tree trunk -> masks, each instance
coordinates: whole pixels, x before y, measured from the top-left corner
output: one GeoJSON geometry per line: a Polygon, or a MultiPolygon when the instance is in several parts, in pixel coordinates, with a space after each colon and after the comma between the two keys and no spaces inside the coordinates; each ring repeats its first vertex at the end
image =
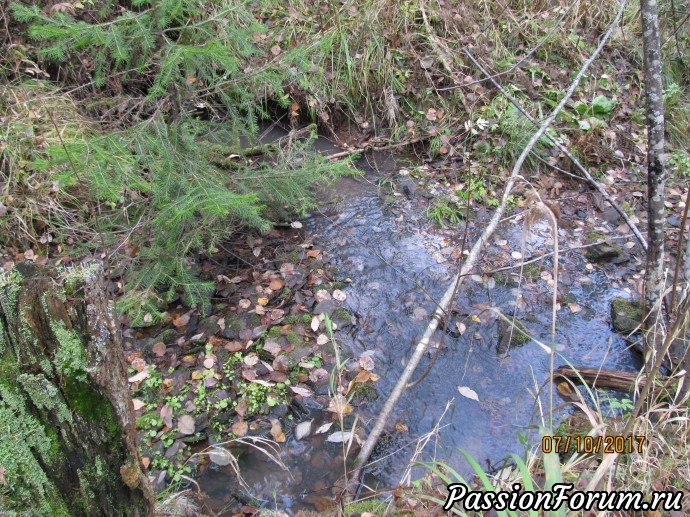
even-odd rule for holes
{"type": "Polygon", "coordinates": [[[662,298],[664,287],[664,277],[663,270],[664,262],[665,188],[666,180],[665,157],[663,82],[662,60],[661,56],[658,12],[656,0],[640,0],[642,20],[644,64],[644,86],[646,98],[648,142],[647,159],[648,181],[648,243],[645,284],[645,363],[648,374],[663,341],[663,327],[662,298]]]}
{"type": "Polygon", "coordinates": [[[45,516],[143,516],[152,514],[154,497],[152,489],[141,469],[130,395],[127,388],[126,369],[118,331],[113,323],[112,310],[105,296],[100,266],[95,264],[65,272],[58,278],[28,262],[0,276],[0,516],[6,513],[45,516]]]}

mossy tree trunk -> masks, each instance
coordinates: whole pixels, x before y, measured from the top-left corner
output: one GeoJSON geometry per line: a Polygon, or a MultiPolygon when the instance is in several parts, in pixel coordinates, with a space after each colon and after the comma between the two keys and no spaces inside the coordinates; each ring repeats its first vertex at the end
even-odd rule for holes
{"type": "Polygon", "coordinates": [[[140,466],[131,399],[127,389],[126,368],[118,331],[113,322],[111,306],[105,296],[100,265],[63,272],[59,277],[30,263],[25,263],[0,276],[0,515],[15,514],[61,516],[104,515],[143,516],[152,514],[153,492],[140,466]]]}

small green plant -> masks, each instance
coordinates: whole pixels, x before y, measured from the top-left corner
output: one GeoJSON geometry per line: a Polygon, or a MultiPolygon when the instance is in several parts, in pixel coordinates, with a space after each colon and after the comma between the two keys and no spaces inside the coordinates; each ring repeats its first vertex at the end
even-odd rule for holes
{"type": "Polygon", "coordinates": [[[690,178],[690,156],[686,151],[674,150],[668,159],[668,164],[675,177],[680,180],[690,178]]]}
{"type": "Polygon", "coordinates": [[[444,228],[448,225],[455,226],[461,222],[462,218],[462,209],[456,205],[452,206],[448,201],[441,199],[438,200],[427,209],[427,217],[434,223],[444,228]]]}

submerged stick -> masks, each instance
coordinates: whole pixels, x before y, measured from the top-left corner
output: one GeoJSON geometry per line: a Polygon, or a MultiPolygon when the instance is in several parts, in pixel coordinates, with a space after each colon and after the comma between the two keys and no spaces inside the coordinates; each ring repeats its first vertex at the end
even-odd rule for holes
{"type": "Polygon", "coordinates": [[[626,3],[624,0],[616,17],[596,49],[583,65],[561,101],[532,137],[515,163],[505,187],[501,201],[487,226],[473,246],[459,273],[453,279],[438,305],[428,326],[391,393],[376,421],[374,426],[355,461],[354,469],[349,478],[348,489],[360,480],[362,469],[368,460],[380,436],[389,417],[406,388],[411,377],[428,347],[431,338],[445,314],[464,277],[472,270],[484,245],[494,233],[505,211],[510,194],[526,158],[537,142],[545,133],[573,94],[583,76],[601,51],[621,18],[626,3]]]}

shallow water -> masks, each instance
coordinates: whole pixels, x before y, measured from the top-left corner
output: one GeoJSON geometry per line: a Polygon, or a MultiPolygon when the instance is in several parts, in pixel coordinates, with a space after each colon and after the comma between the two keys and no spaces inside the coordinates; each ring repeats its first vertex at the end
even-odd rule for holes
{"type": "MultiPolygon", "coordinates": [[[[543,279],[523,283],[523,289],[489,284],[477,277],[465,279],[453,307],[449,333],[437,332],[432,345],[440,345],[439,357],[424,381],[403,395],[390,421],[403,423],[410,430],[400,438],[401,450],[376,466],[377,475],[366,478],[369,486],[396,486],[412,455],[416,439],[435,428],[449,400],[454,402],[440,423],[441,430],[421,459],[439,458],[466,476],[472,472],[458,451],[465,448],[485,469],[499,468],[507,453],[525,453],[518,436],[532,429],[532,443],[536,442],[534,428],[540,421],[534,395],[549,375],[549,355],[533,340],[504,354],[497,353],[498,323],[489,306],[512,315],[518,294],[520,301],[516,315],[535,339],[551,344],[551,289],[543,279]],[[460,395],[458,387],[469,388],[477,394],[478,401],[460,395]],[[465,325],[464,333],[459,335],[457,321],[465,325]]],[[[334,192],[339,202],[304,220],[304,231],[334,264],[339,279],[353,279],[343,290],[348,295],[344,305],[356,318],[357,324],[336,336],[352,358],[372,350],[380,399],[358,410],[368,430],[403,369],[406,361],[425,329],[439,299],[456,271],[455,260],[439,263],[449,248],[458,246],[459,235],[432,229],[417,201],[398,197],[394,204],[384,203],[378,194],[370,156],[365,178],[347,179],[334,192]]],[[[610,327],[609,300],[623,293],[612,287],[603,271],[586,272],[584,258],[576,254],[561,258],[561,270],[581,271],[569,286],[560,286],[582,310],[574,314],[565,304],[558,312],[556,347],[562,356],[556,359],[556,366],[569,361],[575,365],[630,370],[636,369],[635,358],[610,327]]],[[[324,435],[313,435],[300,442],[291,437],[280,452],[291,472],[283,472],[257,453],[246,452],[240,465],[253,494],[266,506],[292,512],[300,508],[318,508],[318,497],[328,495],[343,470],[341,445],[324,443],[324,435]]],[[[528,236],[526,250],[521,250],[522,225],[503,223],[483,257],[485,263],[505,262],[511,251],[543,251],[549,238],[538,234],[528,236]]],[[[222,469],[209,469],[200,480],[201,488],[221,505],[234,474],[222,469]]],[[[384,174],[398,170],[392,155],[378,155],[372,163],[384,174]]],[[[329,415],[313,409],[314,427],[330,419],[329,415]]],[[[426,356],[413,378],[417,378],[430,362],[433,351],[426,356]]],[[[548,405],[548,383],[542,393],[542,404],[548,405]]],[[[548,272],[551,265],[548,259],[541,269],[548,272]]]]}

